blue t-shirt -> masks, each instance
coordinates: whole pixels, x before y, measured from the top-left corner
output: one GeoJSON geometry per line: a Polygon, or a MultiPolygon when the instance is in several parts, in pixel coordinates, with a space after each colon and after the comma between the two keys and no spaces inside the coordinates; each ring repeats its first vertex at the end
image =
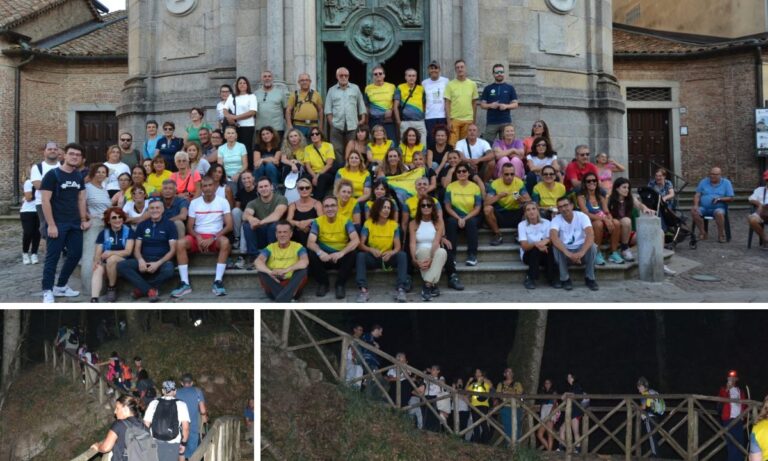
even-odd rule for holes
{"type": "Polygon", "coordinates": [[[199,424],[200,420],[199,403],[201,402],[205,403],[205,398],[203,392],[199,388],[192,386],[194,387],[183,387],[177,390],[176,394],[176,398],[184,402],[187,406],[190,417],[190,432],[199,433],[199,424]]]}
{"type": "Polygon", "coordinates": [[[159,221],[155,222],[150,219],[139,223],[136,229],[136,239],[142,242],[142,246],[141,251],[143,259],[149,262],[154,262],[159,260],[170,251],[170,241],[176,241],[178,236],[175,224],[164,218],[159,221]]]}
{"type": "Polygon", "coordinates": [[[183,139],[174,137],[169,141],[166,137],[163,137],[157,141],[156,148],[159,149],[160,153],[166,161],[166,168],[172,172],[176,172],[177,168],[175,164],[174,157],[176,153],[182,150],[183,146],[183,139]]]}
{"type": "Polygon", "coordinates": [[[701,195],[699,205],[705,208],[721,208],[725,209],[727,207],[726,203],[720,202],[713,205],[712,201],[716,198],[729,197],[734,197],[734,191],[731,182],[727,179],[721,178],[719,183],[716,185],[711,184],[710,178],[708,177],[701,180],[695,191],[701,195]]]}
{"type": "Polygon", "coordinates": [[[151,140],[149,139],[145,140],[143,158],[146,159],[153,159],[155,154],[155,150],[157,149],[157,144],[161,137],[162,136],[157,136],[156,138],[151,140]]]}
{"type": "Polygon", "coordinates": [[[130,225],[124,225],[119,231],[115,232],[111,228],[106,228],[101,232],[98,235],[96,242],[97,246],[99,244],[104,245],[104,250],[117,251],[121,251],[125,249],[127,241],[135,239],[135,234],[130,225]],[[125,241],[122,239],[124,227],[128,230],[125,241]],[[105,246],[105,233],[107,234],[109,243],[105,246]]]}
{"type": "Polygon", "coordinates": [[[187,199],[176,196],[174,197],[171,205],[165,207],[163,218],[168,219],[178,216],[181,212],[182,209],[189,207],[189,203],[187,199]]]}
{"type": "Polygon", "coordinates": [[[52,191],[51,203],[51,207],[54,220],[57,224],[66,223],[80,223],[80,217],[78,203],[80,191],[85,189],[85,185],[80,172],[76,170],[71,173],[68,173],[58,167],[47,172],[41,182],[40,190],[52,191]]]}
{"type": "MultiPolygon", "coordinates": [[[[494,83],[485,87],[483,91],[481,100],[490,103],[498,102],[502,104],[508,104],[517,99],[517,95],[515,89],[512,85],[505,83],[494,83]]],[[[511,123],[511,117],[510,110],[487,109],[487,124],[498,124],[511,123]]]]}
{"type": "Polygon", "coordinates": [[[254,409],[249,407],[246,407],[244,411],[244,418],[250,421],[254,421],[254,409]]]}

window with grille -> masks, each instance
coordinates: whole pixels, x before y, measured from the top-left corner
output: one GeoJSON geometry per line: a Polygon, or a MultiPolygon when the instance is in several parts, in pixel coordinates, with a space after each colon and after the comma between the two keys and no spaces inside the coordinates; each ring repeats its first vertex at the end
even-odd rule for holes
{"type": "Polygon", "coordinates": [[[629,87],[627,90],[627,101],[671,101],[671,88],[657,87],[629,87]]]}

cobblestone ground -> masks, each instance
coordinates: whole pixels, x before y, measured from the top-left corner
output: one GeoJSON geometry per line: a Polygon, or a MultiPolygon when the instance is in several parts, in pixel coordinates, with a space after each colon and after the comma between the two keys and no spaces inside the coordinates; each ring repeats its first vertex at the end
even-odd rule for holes
{"type": "MultiPolygon", "coordinates": [[[[677,247],[675,255],[668,265],[679,273],[660,283],[649,283],[636,280],[614,281],[599,281],[601,290],[593,293],[577,282],[571,294],[543,287],[529,291],[518,285],[472,285],[461,293],[443,287],[443,296],[435,300],[444,303],[475,303],[479,300],[490,303],[516,303],[557,302],[611,303],[619,301],[642,303],[717,302],[768,302],[768,289],[763,285],[768,264],[768,251],[760,251],[756,236],[751,250],[746,249],[748,229],[746,222],[747,210],[731,211],[732,242],[721,244],[714,239],[699,242],[697,249],[690,249],[687,241],[677,247]],[[710,275],[718,277],[721,281],[703,282],[693,279],[694,275],[710,275]]],[[[26,266],[21,264],[21,227],[18,221],[5,220],[0,222],[0,283],[0,303],[25,302],[40,302],[42,269],[42,264],[26,266]]],[[[269,301],[260,290],[229,290],[229,296],[217,298],[205,290],[184,297],[184,302],[208,303],[213,302],[265,303],[269,301]]],[[[339,303],[330,294],[322,299],[315,298],[311,284],[301,301],[308,302],[339,303]]],[[[371,290],[371,302],[393,302],[389,292],[371,290]]],[[[347,302],[353,302],[356,294],[350,283],[347,292],[347,302]]],[[[74,275],[69,284],[76,289],[80,287],[80,280],[74,275]]],[[[421,299],[415,291],[408,296],[409,302],[417,302],[421,299]]],[[[88,298],[85,294],[67,301],[87,302],[88,298]]]]}

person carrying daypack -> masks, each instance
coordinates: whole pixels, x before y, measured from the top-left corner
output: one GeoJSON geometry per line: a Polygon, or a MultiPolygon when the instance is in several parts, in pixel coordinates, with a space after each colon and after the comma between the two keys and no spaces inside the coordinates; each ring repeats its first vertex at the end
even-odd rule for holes
{"type": "Polygon", "coordinates": [[[128,395],[122,395],[116,400],[114,414],[116,418],[103,441],[94,443],[91,447],[101,453],[111,452],[113,461],[159,461],[157,447],[157,443],[139,418],[138,399],[128,395]]]}
{"type": "Polygon", "coordinates": [[[152,436],[158,445],[158,461],[177,461],[180,456],[184,456],[189,437],[190,419],[186,403],[176,399],[176,386],[173,380],[163,381],[162,388],[162,397],[150,402],[144,417],[144,424],[150,428],[152,436]]]}
{"type": "Polygon", "coordinates": [[[640,403],[641,413],[641,417],[646,431],[649,435],[649,440],[652,457],[658,457],[657,449],[658,445],[656,429],[658,425],[658,419],[665,413],[665,403],[663,399],[657,396],[660,394],[654,390],[649,388],[648,380],[644,377],[640,377],[637,382],[636,386],[639,393],[644,396],[640,403]]]}

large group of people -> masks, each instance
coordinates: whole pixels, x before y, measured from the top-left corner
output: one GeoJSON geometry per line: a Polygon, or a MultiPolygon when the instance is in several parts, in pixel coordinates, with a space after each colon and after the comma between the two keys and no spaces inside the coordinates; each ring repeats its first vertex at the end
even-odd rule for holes
{"type": "MultiPolygon", "coordinates": [[[[502,64],[492,66],[494,81],[479,95],[462,59],[455,62],[455,79],[442,78],[438,61],[429,63],[429,77],[419,84],[416,69],[406,69],[402,85],[387,83],[382,66],[373,69],[372,82],[363,89],[350,82],[348,68],[336,69],[337,81],[322,98],[305,72],[298,76],[298,90],[291,93],[274,84],[271,71],[261,73],[261,89],[253,90],[247,77],[238,77],[234,86],[222,85],[215,124],[206,122],[204,108],[194,107],[180,138],[174,122],[148,121],[143,149],[133,148],[133,134],[121,132],[118,145],[108,148],[104,161],[85,166],[83,147],[73,143],[61,149],[51,141],[43,147],[43,161],[32,166],[25,188],[23,264],[36,264],[40,235],[47,239],[43,284],[43,302],[53,302],[56,296],[80,296],[66,283],[79,261],[84,287],[91,286],[91,301],[99,302],[106,276],[106,301],[116,301],[117,278],[129,280],[135,297],[158,301],[161,285],[174,276],[174,264],[178,266],[179,287],[169,293],[176,299],[192,292],[188,267],[191,253],[217,253],[212,293],[225,296],[224,275],[227,269],[255,269],[269,297],[280,300],[298,299],[309,275],[316,279],[318,298],[329,292],[328,269],[336,269],[335,296],[344,299],[349,278],[355,277],[360,303],[369,299],[367,270],[396,270],[393,299],[404,302],[417,272],[422,273],[421,299],[428,301],[440,294],[438,284],[444,270],[449,288],[464,290],[457,268],[462,233],[468,267],[479,264],[480,227],[491,229],[490,246],[502,245],[505,231],[517,230],[521,260],[529,266],[523,286],[532,290],[543,273],[553,288],[572,289],[568,265],[584,265],[586,287],[598,290],[594,266],[634,261],[635,223],[640,213],[655,213],[631,193],[627,179],[613,178],[626,169],[603,152],[593,159],[588,145],[576,146],[574,160],[566,164],[553,149],[553,134],[544,120],[534,122],[527,137],[519,138],[510,114],[519,105],[514,87],[506,82],[502,64]],[[485,129],[481,137],[476,107],[486,109],[485,129]],[[56,265],[65,249],[66,259],[55,285],[56,265]],[[276,233],[281,225],[290,237],[281,243],[276,233]]],[[[728,181],[712,175],[695,199],[694,221],[712,214],[720,229],[722,212],[733,192],[728,181]]],[[[649,185],[659,190],[664,201],[674,202],[674,190],[661,172],[649,185]]],[[[760,209],[750,220],[764,242],[760,209]]]]}

